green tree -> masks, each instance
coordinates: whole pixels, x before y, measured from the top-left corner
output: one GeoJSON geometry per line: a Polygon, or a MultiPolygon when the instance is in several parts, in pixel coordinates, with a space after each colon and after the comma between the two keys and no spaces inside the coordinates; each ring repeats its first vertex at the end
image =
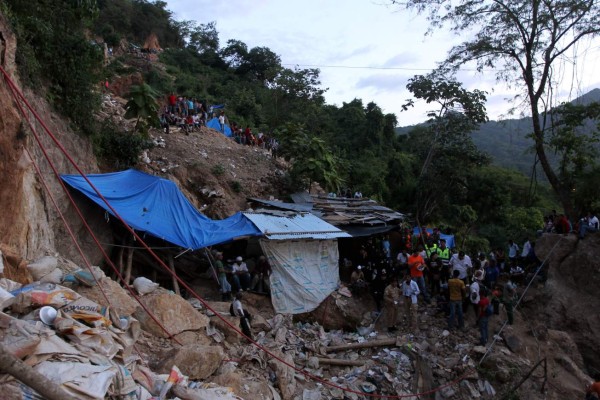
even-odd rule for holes
{"type": "Polygon", "coordinates": [[[128,96],[129,99],[126,105],[126,109],[125,118],[136,118],[136,123],[134,127],[134,132],[147,130],[146,129],[146,124],[148,124],[156,126],[158,125],[158,111],[159,107],[156,99],[159,95],[148,85],[144,83],[140,85],[135,85],[131,86],[128,96]],[[145,122],[145,124],[140,124],[141,121],[145,122]]]}
{"type": "Polygon", "coordinates": [[[277,137],[280,142],[281,148],[281,153],[285,159],[292,162],[292,166],[289,173],[292,179],[293,183],[303,188],[309,188],[309,193],[313,182],[317,182],[323,186],[326,190],[337,192],[344,182],[341,171],[343,167],[341,160],[332,153],[324,140],[305,131],[302,126],[289,124],[283,129],[277,133],[277,137]]]}
{"type": "Polygon", "coordinates": [[[511,83],[514,87],[522,88],[522,94],[528,102],[535,150],[545,174],[568,214],[573,215],[570,183],[562,180],[547,156],[548,143],[546,131],[542,127],[540,115],[543,107],[547,105],[546,98],[557,83],[554,79],[559,75],[553,73],[565,54],[587,39],[600,35],[600,3],[593,0],[504,0],[484,1],[460,0],[455,2],[435,0],[392,0],[392,2],[428,15],[434,29],[448,24],[454,32],[472,38],[452,48],[442,66],[443,70],[455,70],[466,63],[475,62],[479,70],[494,69],[498,80],[511,83]]]}
{"type": "MultiPolygon", "coordinates": [[[[489,162],[486,156],[478,151],[471,138],[470,132],[477,128],[480,123],[488,121],[484,105],[486,98],[484,92],[478,90],[468,91],[458,82],[433,76],[428,77],[419,75],[411,79],[407,87],[417,99],[437,104],[438,109],[428,112],[430,118],[425,128],[413,131],[409,137],[408,148],[422,160],[422,166],[417,178],[415,215],[418,223],[427,222],[449,200],[449,196],[441,196],[445,191],[456,196],[466,189],[466,177],[471,169],[489,162]]],[[[412,99],[406,103],[405,108],[414,104],[412,99]]]]}

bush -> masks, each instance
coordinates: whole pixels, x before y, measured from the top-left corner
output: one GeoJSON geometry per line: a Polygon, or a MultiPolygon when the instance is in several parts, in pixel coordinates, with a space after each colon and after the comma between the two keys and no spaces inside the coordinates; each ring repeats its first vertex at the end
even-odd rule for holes
{"type": "Polygon", "coordinates": [[[218,164],[212,167],[211,171],[214,176],[220,176],[224,174],[225,172],[225,168],[223,165],[219,164],[218,164]]]}
{"type": "Polygon", "coordinates": [[[123,132],[112,122],[110,121],[103,124],[100,131],[94,138],[94,150],[97,157],[107,164],[116,169],[124,169],[132,167],[137,164],[139,157],[143,151],[152,147],[152,143],[148,138],[136,133],[123,132]]]}
{"type": "Polygon", "coordinates": [[[230,181],[229,186],[230,184],[231,189],[236,193],[240,193],[242,190],[242,186],[240,182],[238,181],[230,181]]]}

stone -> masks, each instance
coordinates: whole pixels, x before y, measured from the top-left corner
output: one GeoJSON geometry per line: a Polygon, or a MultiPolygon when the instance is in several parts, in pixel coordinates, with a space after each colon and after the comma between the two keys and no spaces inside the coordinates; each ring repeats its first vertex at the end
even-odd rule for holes
{"type": "MultiPolygon", "coordinates": [[[[277,381],[277,385],[281,392],[283,400],[292,400],[294,397],[294,393],[296,389],[295,370],[290,367],[273,358],[269,362],[270,367],[274,370],[277,381]]],[[[289,353],[284,354],[279,350],[277,350],[272,353],[290,365],[295,365],[292,355],[289,353]]]]}
{"type": "Polygon", "coordinates": [[[456,392],[450,385],[449,387],[445,387],[443,388],[439,391],[442,395],[445,398],[449,398],[453,397],[456,393],[456,392]]]}
{"type": "Polygon", "coordinates": [[[244,394],[242,391],[242,378],[240,374],[236,372],[226,372],[226,373],[211,377],[211,382],[221,386],[231,388],[237,396],[243,396],[244,394]]]}
{"type": "Polygon", "coordinates": [[[518,336],[514,335],[504,335],[504,340],[507,346],[513,353],[517,353],[521,352],[522,348],[523,348],[522,341],[518,336]]]}
{"type": "Polygon", "coordinates": [[[207,345],[207,346],[212,344],[215,342],[211,338],[206,335],[202,329],[197,331],[185,331],[178,334],[174,336],[174,339],[183,345],[196,344],[207,345]]]}
{"type": "Polygon", "coordinates": [[[167,329],[168,333],[163,330],[140,306],[134,314],[135,318],[139,320],[143,329],[157,336],[166,338],[170,335],[176,335],[184,331],[204,330],[209,322],[209,318],[199,312],[191,305],[181,297],[175,294],[159,289],[154,292],[140,298],[143,303],[152,313],[155,318],[167,329]]]}
{"type": "Polygon", "coordinates": [[[116,311],[120,317],[128,317],[135,313],[136,309],[140,307],[136,300],[131,297],[129,293],[116,282],[109,278],[105,277],[99,281],[101,288],[97,285],[92,287],[80,286],[77,288],[77,292],[81,295],[99,304],[105,304],[106,300],[102,292],[103,290],[111,303],[111,308],[116,311]]]}
{"type": "Polygon", "coordinates": [[[224,354],[223,349],[219,346],[208,346],[192,344],[183,346],[168,353],[159,368],[159,372],[168,374],[173,366],[177,366],[183,374],[187,376],[192,380],[203,380],[211,376],[219,367],[224,358],[224,354]]]}
{"type": "Polygon", "coordinates": [[[239,318],[228,315],[220,315],[223,319],[216,316],[211,317],[210,321],[214,324],[215,328],[219,329],[225,336],[225,341],[231,344],[236,344],[240,343],[240,334],[231,328],[225,321],[237,328],[239,331],[240,327],[239,318]]]}

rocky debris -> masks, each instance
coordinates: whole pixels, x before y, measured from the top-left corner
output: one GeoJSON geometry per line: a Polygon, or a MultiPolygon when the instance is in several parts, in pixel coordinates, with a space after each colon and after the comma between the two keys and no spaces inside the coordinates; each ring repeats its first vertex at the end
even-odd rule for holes
{"type": "MultiPolygon", "coordinates": [[[[58,257],[37,262],[48,266],[36,276],[42,277],[59,268],[64,280],[60,284],[35,282],[28,286],[6,279],[0,280],[0,286],[15,299],[0,318],[0,342],[8,351],[68,389],[76,379],[90,385],[87,393],[71,392],[78,398],[102,398],[127,394],[135,390],[147,396],[164,394],[165,398],[198,399],[210,398],[295,399],[338,398],[363,399],[370,393],[385,396],[402,395],[417,398],[417,393],[434,390],[431,399],[486,399],[505,394],[541,360],[546,363],[518,389],[519,395],[529,398],[561,399],[568,393],[575,397],[581,394],[581,382],[589,378],[584,372],[584,363],[576,344],[567,333],[543,327],[538,321],[528,321],[522,309],[513,324],[497,334],[505,313],[490,320],[490,335],[497,339],[492,349],[478,345],[478,331],[473,326],[473,314],[466,313],[466,331],[447,330],[446,321],[434,305],[420,305],[419,310],[419,331],[410,331],[401,319],[398,331],[392,334],[380,329],[369,298],[358,299],[333,293],[322,306],[302,319],[297,316],[274,314],[268,297],[252,293],[244,294],[244,307],[255,316],[252,326],[257,347],[238,335],[239,319],[228,314],[230,302],[187,300],[160,287],[139,297],[141,301],[174,336],[170,337],[158,327],[130,294],[96,268],[90,273],[58,257]],[[58,315],[51,326],[41,323],[43,306],[52,306],[58,315]],[[354,322],[350,326],[336,315],[341,313],[354,322]],[[107,308],[103,291],[112,302],[107,308]],[[313,377],[323,379],[325,383],[316,383],[313,377]],[[546,392],[540,393],[543,381],[546,392]]],[[[1,389],[3,394],[16,390],[12,382],[5,382],[1,389]]],[[[193,288],[203,293],[202,284],[196,281],[193,288]]],[[[535,299],[542,295],[532,291],[535,299]]]]}
{"type": "Polygon", "coordinates": [[[140,306],[133,315],[140,321],[143,329],[158,337],[169,337],[169,335],[176,335],[185,331],[204,330],[208,324],[209,320],[206,316],[200,313],[189,303],[179,296],[171,292],[164,289],[159,289],[140,298],[147,309],[152,311],[154,317],[169,331],[168,335],[140,306]]]}

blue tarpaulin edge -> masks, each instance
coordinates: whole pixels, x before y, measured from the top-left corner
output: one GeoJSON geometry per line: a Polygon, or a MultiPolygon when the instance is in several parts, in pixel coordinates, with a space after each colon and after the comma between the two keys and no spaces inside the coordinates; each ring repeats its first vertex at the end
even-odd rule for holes
{"type": "MultiPolygon", "coordinates": [[[[156,237],[185,248],[194,250],[234,240],[239,237],[256,236],[262,235],[258,228],[239,212],[223,220],[213,220],[200,213],[181,192],[175,182],[132,169],[111,173],[86,175],[89,180],[129,226],[136,230],[146,232],[156,237]]],[[[86,180],[80,175],[61,175],[62,180],[74,189],[80,192],[112,215],[114,214],[86,180]]]]}

